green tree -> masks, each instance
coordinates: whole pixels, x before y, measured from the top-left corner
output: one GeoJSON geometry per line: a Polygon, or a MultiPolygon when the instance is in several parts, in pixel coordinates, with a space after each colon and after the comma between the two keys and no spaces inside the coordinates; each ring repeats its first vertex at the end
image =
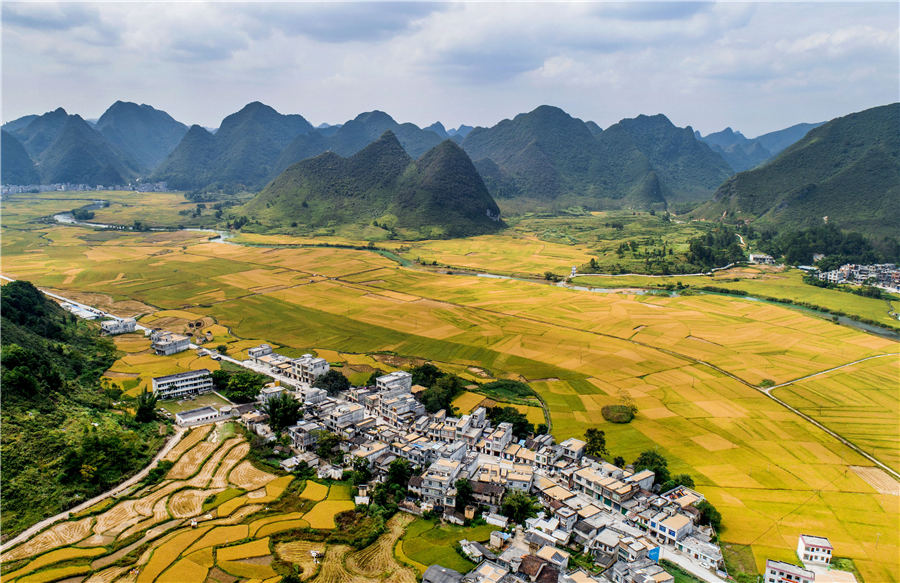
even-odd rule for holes
{"type": "Polygon", "coordinates": [[[530,496],[521,490],[509,489],[501,502],[500,513],[516,523],[523,524],[526,519],[536,516],[541,507],[535,498],[530,496]]]}
{"type": "Polygon", "coordinates": [[[446,373],[443,372],[434,365],[430,363],[426,363],[410,370],[412,377],[412,383],[415,384],[426,387],[431,387],[436,383],[439,378],[443,377],[446,373]]]}
{"type": "Polygon", "coordinates": [[[696,505],[696,507],[700,513],[699,523],[702,525],[711,525],[714,529],[718,531],[721,525],[721,515],[717,509],[712,504],[705,500],[703,500],[696,505]]]}
{"type": "Polygon", "coordinates": [[[616,456],[613,461],[613,465],[623,469],[626,464],[626,463],[625,459],[621,456],[616,456]]]}
{"type": "Polygon", "coordinates": [[[488,409],[488,416],[492,423],[496,425],[505,422],[511,423],[513,433],[517,438],[523,439],[528,437],[535,432],[534,425],[528,421],[526,415],[513,407],[492,407],[488,409]]]}
{"type": "Polygon", "coordinates": [[[655,473],[655,484],[663,484],[669,481],[670,477],[669,471],[667,465],[667,461],[662,455],[652,450],[648,450],[641,453],[634,463],[635,473],[645,469],[649,469],[655,473]]]}
{"type": "Polygon", "coordinates": [[[240,403],[247,403],[255,401],[262,387],[269,381],[269,377],[251,371],[243,370],[231,375],[228,381],[226,388],[223,392],[228,399],[240,403]]]}
{"type": "Polygon", "coordinates": [[[137,403],[136,407],[135,420],[140,423],[144,423],[156,420],[156,412],[157,396],[145,389],[141,393],[137,398],[137,403]]]}
{"type": "Polygon", "coordinates": [[[221,344],[216,347],[217,351],[221,354],[226,354],[228,348],[226,344],[221,344]]]}
{"type": "Polygon", "coordinates": [[[342,373],[334,369],[331,369],[317,379],[312,385],[317,388],[325,389],[329,394],[333,396],[350,388],[350,382],[342,373]]]}
{"type": "Polygon", "coordinates": [[[269,417],[269,425],[275,434],[280,434],[286,428],[296,424],[302,415],[302,408],[300,403],[286,392],[283,392],[275,397],[269,399],[260,407],[261,411],[269,417]]]}
{"type": "Polygon", "coordinates": [[[541,423],[536,426],[535,431],[536,435],[543,435],[548,433],[549,429],[548,425],[545,423],[541,423]]]}
{"type": "Polygon", "coordinates": [[[338,449],[342,439],[339,435],[326,431],[319,431],[317,435],[317,445],[316,452],[319,457],[323,459],[330,460],[334,459],[339,453],[338,449]]]}
{"type": "Polygon", "coordinates": [[[446,410],[448,413],[452,413],[452,400],[464,390],[465,381],[456,375],[447,374],[442,376],[435,381],[434,385],[419,393],[419,398],[428,413],[434,413],[442,409],[446,410]]]}
{"type": "Polygon", "coordinates": [[[410,479],[413,474],[413,468],[410,462],[403,458],[397,458],[389,465],[386,482],[390,484],[395,484],[401,487],[406,488],[410,479]]]}
{"type": "Polygon", "coordinates": [[[225,390],[231,375],[223,369],[219,369],[212,372],[211,376],[214,386],[219,390],[225,390]]]}
{"type": "Polygon", "coordinates": [[[586,443],[585,452],[589,455],[600,457],[608,454],[606,447],[605,431],[594,428],[588,428],[584,434],[586,443]]]}
{"type": "Polygon", "coordinates": [[[351,473],[351,480],[354,485],[359,485],[367,482],[371,480],[372,475],[369,462],[366,458],[358,457],[353,460],[353,469],[351,473]]]}
{"type": "Polygon", "coordinates": [[[471,503],[473,499],[473,487],[467,478],[461,478],[456,481],[454,485],[457,492],[455,506],[456,510],[461,512],[464,511],[465,507],[471,503]]]}

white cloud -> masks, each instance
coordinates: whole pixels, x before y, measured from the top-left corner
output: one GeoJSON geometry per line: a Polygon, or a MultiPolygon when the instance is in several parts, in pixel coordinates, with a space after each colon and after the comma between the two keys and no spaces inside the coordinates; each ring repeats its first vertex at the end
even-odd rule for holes
{"type": "Polygon", "coordinates": [[[623,117],[663,112],[680,125],[691,124],[708,133],[730,124],[750,135],[804,121],[816,121],[898,99],[898,6],[894,4],[616,3],[258,3],[150,3],[32,4],[3,2],[3,119],[63,106],[92,118],[118,98],[150,103],[184,121],[213,125],[251,100],[260,100],[286,112],[300,112],[312,121],[341,122],[365,110],[384,109],[400,121],[489,124],[544,103],[555,104],[580,117],[608,125],[623,117]]]}

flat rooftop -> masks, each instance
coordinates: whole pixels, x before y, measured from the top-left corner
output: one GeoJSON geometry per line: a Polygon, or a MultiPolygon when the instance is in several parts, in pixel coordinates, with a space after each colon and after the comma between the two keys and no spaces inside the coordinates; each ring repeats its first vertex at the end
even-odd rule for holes
{"type": "Polygon", "coordinates": [[[195,419],[211,415],[217,415],[218,411],[214,408],[210,406],[206,406],[186,411],[176,414],[183,421],[189,422],[195,419]]]}
{"type": "Polygon", "coordinates": [[[158,382],[163,381],[177,380],[181,379],[192,378],[196,376],[209,375],[210,371],[207,369],[197,369],[199,370],[189,371],[158,377],[154,377],[153,380],[158,382]]]}

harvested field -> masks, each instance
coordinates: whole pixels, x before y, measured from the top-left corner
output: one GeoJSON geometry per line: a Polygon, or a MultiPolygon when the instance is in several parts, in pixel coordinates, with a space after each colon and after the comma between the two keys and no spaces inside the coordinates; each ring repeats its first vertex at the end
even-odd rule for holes
{"type": "Polygon", "coordinates": [[[7,551],[0,559],[4,562],[12,561],[40,554],[58,547],[71,545],[86,537],[90,534],[94,518],[87,517],[75,522],[66,522],[52,526],[48,529],[38,534],[31,539],[7,551]]]}
{"type": "Polygon", "coordinates": [[[222,460],[218,468],[209,483],[209,488],[226,488],[228,485],[227,476],[240,460],[242,460],[249,452],[249,445],[245,443],[241,444],[231,449],[222,460]]]}
{"type": "Polygon", "coordinates": [[[116,580],[127,571],[131,567],[125,566],[123,567],[111,567],[94,573],[83,582],[85,583],[111,583],[116,580]]]}
{"type": "Polygon", "coordinates": [[[344,545],[329,545],[325,551],[325,555],[320,565],[318,575],[312,580],[318,583],[374,583],[375,579],[370,579],[363,577],[358,577],[353,575],[345,569],[343,562],[344,558],[351,548],[344,545]]]}
{"type": "Polygon", "coordinates": [[[173,494],[169,501],[169,511],[174,518],[186,518],[198,515],[202,512],[202,506],[205,499],[210,495],[215,494],[222,490],[192,490],[182,490],[173,494]]]}
{"type": "Polygon", "coordinates": [[[314,575],[318,570],[318,565],[311,555],[311,550],[321,554],[325,552],[325,544],[320,542],[302,541],[293,541],[289,542],[276,544],[275,549],[275,553],[278,558],[291,563],[300,569],[300,575],[301,579],[308,579],[314,575]]]}
{"type": "Polygon", "coordinates": [[[193,447],[206,437],[212,429],[212,425],[198,427],[193,429],[186,435],[182,439],[163,459],[175,462],[181,457],[181,455],[193,447]]]}
{"type": "MultiPolygon", "coordinates": [[[[183,454],[171,469],[166,477],[173,480],[181,480],[186,479],[195,474],[200,468],[200,464],[217,449],[217,444],[205,441],[198,444],[183,454]]],[[[212,471],[206,481],[211,477],[212,471]]]]}
{"type": "Polygon", "coordinates": [[[900,483],[880,468],[874,467],[851,466],[851,469],[860,477],[880,493],[896,496],[900,496],[900,483]]]}
{"type": "Polygon", "coordinates": [[[381,577],[387,575],[394,581],[409,583],[415,583],[416,575],[413,569],[398,563],[393,550],[395,545],[402,535],[407,526],[413,522],[414,516],[399,511],[386,524],[387,532],[382,535],[371,545],[363,549],[347,554],[345,560],[345,564],[348,570],[357,575],[368,577],[381,577]]]}
{"type": "MultiPolygon", "coordinates": [[[[244,440],[238,437],[233,437],[223,442],[218,448],[207,460],[202,467],[186,484],[197,488],[208,487],[213,488],[213,486],[207,486],[225,458],[232,448],[235,447],[244,440]]],[[[225,488],[224,484],[221,488],[225,488]]]]}
{"type": "Polygon", "coordinates": [[[256,468],[248,461],[242,461],[233,469],[229,475],[229,481],[238,487],[249,491],[264,487],[268,483],[277,477],[256,468]]]}

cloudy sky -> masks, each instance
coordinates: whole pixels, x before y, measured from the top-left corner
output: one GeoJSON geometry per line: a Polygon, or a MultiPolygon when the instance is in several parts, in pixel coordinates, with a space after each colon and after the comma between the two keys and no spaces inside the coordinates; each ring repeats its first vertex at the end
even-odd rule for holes
{"type": "Polygon", "coordinates": [[[300,113],[313,123],[339,123],[363,111],[382,109],[398,120],[427,125],[439,119],[448,127],[491,124],[547,102],[605,127],[624,117],[664,112],[674,123],[707,133],[730,126],[752,136],[803,121],[818,121],[898,100],[900,90],[899,9],[897,3],[411,3],[22,3],[2,2],[2,120],[61,107],[93,119],[118,98],[162,108],[181,121],[217,127],[222,117],[257,99],[285,113],[300,113]]]}

